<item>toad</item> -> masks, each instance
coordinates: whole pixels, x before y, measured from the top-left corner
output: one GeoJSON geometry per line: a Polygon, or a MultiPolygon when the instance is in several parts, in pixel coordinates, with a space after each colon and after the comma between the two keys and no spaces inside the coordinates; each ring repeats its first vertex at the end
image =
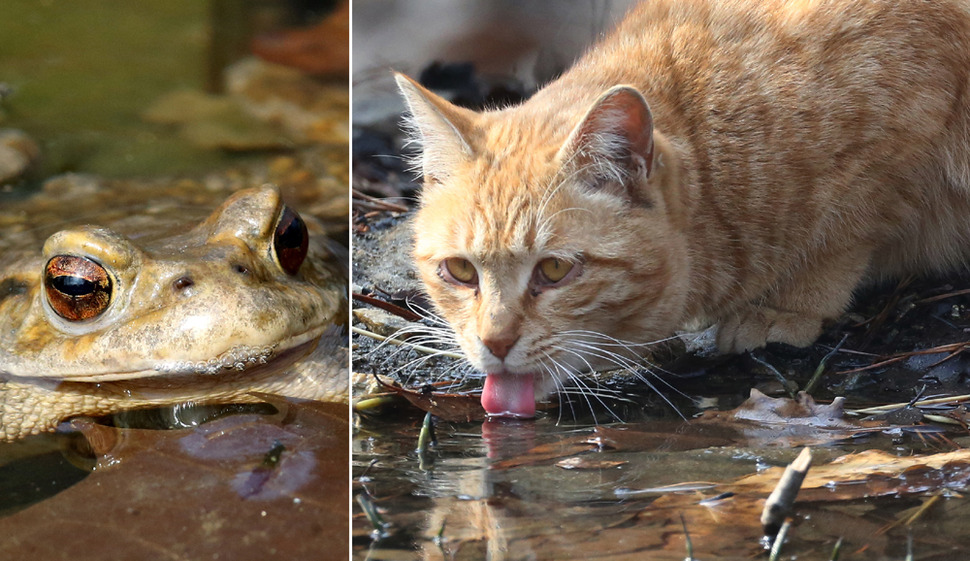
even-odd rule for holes
{"type": "Polygon", "coordinates": [[[195,401],[224,403],[259,401],[259,393],[318,400],[347,400],[346,354],[313,353],[323,367],[296,369],[292,365],[319,347],[340,348],[339,338],[346,304],[346,285],[323,236],[314,234],[297,212],[285,204],[274,186],[238,191],[198,225],[185,226],[185,217],[156,212],[136,221],[123,210],[99,225],[68,226],[49,235],[41,245],[13,244],[18,235],[7,233],[0,263],[0,441],[51,430],[62,420],[77,415],[101,416],[119,410],[195,401]]]}

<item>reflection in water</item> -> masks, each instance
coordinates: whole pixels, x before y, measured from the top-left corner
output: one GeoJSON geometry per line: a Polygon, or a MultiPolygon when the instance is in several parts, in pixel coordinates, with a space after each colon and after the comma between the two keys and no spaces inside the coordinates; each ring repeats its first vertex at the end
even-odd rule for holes
{"type": "MultiPolygon", "coordinates": [[[[756,558],[763,555],[759,514],[770,488],[733,485],[734,480],[789,462],[798,450],[772,444],[768,429],[748,439],[744,432],[700,423],[657,421],[600,428],[560,425],[545,417],[535,421],[489,422],[482,424],[438,424],[435,462],[422,471],[413,445],[417,440],[417,424],[364,419],[354,447],[356,487],[367,491],[389,525],[386,537],[374,538],[364,517],[354,517],[354,559],[645,559],[685,559],[687,550],[683,527],[686,523],[698,559],[756,558]]],[[[908,519],[928,498],[918,494],[884,499],[843,498],[820,502],[818,492],[812,492],[797,506],[795,525],[783,552],[804,559],[829,559],[834,544],[840,536],[858,559],[902,558],[905,554],[906,525],[891,521],[908,519]]],[[[970,508],[966,499],[950,498],[930,517],[916,518],[912,525],[917,551],[966,551],[970,525],[964,515],[970,508]],[[953,533],[944,538],[930,530],[943,519],[953,533]]],[[[855,452],[859,444],[849,439],[842,444],[815,448],[816,464],[820,466],[841,455],[855,452]]],[[[896,449],[902,442],[882,436],[870,436],[863,447],[896,449]]],[[[911,451],[924,446],[918,436],[905,441],[911,451]]],[[[953,474],[954,485],[963,479],[953,474]]]]}
{"type": "Polygon", "coordinates": [[[535,447],[535,423],[530,420],[522,420],[495,418],[486,420],[482,425],[482,438],[488,450],[487,457],[491,460],[502,460],[514,458],[526,453],[535,447]]]}

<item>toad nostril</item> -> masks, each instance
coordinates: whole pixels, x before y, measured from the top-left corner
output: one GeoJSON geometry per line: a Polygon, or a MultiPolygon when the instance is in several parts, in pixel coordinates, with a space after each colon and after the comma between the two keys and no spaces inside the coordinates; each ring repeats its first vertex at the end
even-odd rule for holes
{"type": "Polygon", "coordinates": [[[189,276],[183,276],[173,281],[173,288],[177,290],[183,290],[188,288],[194,285],[194,280],[189,276]]]}
{"type": "Polygon", "coordinates": [[[233,271],[241,275],[250,275],[250,270],[247,266],[237,263],[232,266],[233,271]]]}

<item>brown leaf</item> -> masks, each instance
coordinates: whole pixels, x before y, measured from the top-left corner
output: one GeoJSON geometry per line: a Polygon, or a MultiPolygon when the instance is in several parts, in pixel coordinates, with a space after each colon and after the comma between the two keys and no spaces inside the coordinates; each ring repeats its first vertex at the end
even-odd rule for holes
{"type": "Polygon", "coordinates": [[[880,421],[859,421],[843,418],[843,398],[838,398],[828,405],[816,404],[811,396],[800,391],[796,400],[769,397],[756,389],[752,389],[750,397],[736,409],[727,411],[706,411],[694,422],[734,429],[737,433],[736,444],[761,445],[779,447],[797,447],[823,444],[856,437],[887,428],[887,423],[880,421]]]}
{"type": "MultiPolygon", "coordinates": [[[[970,450],[962,449],[951,452],[920,456],[910,456],[898,457],[879,450],[870,450],[840,457],[825,465],[814,467],[808,472],[798,498],[798,502],[846,500],[876,496],[900,496],[908,494],[940,491],[946,488],[965,488],[970,482],[970,450]]],[[[782,468],[771,468],[760,473],[740,479],[735,484],[743,486],[753,486],[762,491],[779,478],[782,468]]]]}
{"type": "Polygon", "coordinates": [[[395,384],[389,384],[377,378],[381,385],[387,389],[404,398],[423,411],[429,412],[443,420],[451,422],[464,422],[479,421],[485,419],[486,413],[480,402],[480,396],[476,394],[459,394],[437,393],[430,391],[419,391],[403,388],[395,384]]]}

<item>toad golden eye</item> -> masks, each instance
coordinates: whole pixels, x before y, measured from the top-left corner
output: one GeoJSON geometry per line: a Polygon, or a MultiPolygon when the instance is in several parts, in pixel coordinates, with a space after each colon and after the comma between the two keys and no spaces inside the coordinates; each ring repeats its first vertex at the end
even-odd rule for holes
{"type": "Polygon", "coordinates": [[[564,279],[574,266],[573,264],[563,260],[555,258],[545,258],[538,265],[539,271],[544,279],[550,283],[556,283],[564,279]]]}
{"type": "Polygon", "coordinates": [[[308,250],[308,231],[304,222],[298,214],[288,207],[284,205],[273,239],[273,247],[279,266],[288,274],[295,275],[306,257],[308,250]]]}
{"type": "Polygon", "coordinates": [[[442,272],[445,280],[462,284],[472,285],[477,284],[477,272],[473,264],[468,260],[461,258],[449,258],[442,263],[442,272]]]}
{"type": "Polygon", "coordinates": [[[46,265],[44,277],[45,295],[50,306],[58,315],[70,321],[84,321],[102,314],[107,308],[111,300],[112,284],[110,277],[104,267],[89,258],[67,255],[59,255],[50,259],[46,265]]]}

